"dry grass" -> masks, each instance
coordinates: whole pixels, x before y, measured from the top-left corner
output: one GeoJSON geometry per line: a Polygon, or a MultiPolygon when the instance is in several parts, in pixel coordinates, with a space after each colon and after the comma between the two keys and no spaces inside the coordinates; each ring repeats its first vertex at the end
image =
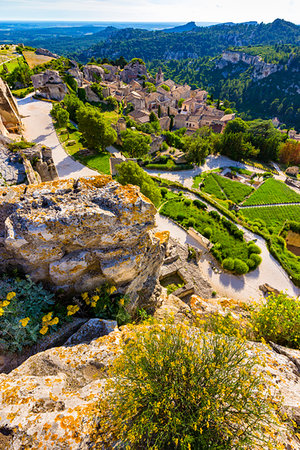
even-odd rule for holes
{"type": "Polygon", "coordinates": [[[23,55],[30,69],[34,68],[34,67],[48,62],[52,60],[53,60],[53,58],[47,56],[34,54],[36,53],[32,51],[25,51],[24,50],[23,55]]]}

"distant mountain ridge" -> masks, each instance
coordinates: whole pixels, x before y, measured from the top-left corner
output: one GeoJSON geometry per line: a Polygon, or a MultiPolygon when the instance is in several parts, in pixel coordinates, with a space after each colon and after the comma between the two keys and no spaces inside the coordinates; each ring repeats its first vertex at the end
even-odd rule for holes
{"type": "Polygon", "coordinates": [[[184,25],[179,26],[171,28],[160,30],[166,33],[175,33],[181,32],[190,31],[196,28],[199,28],[194,21],[190,21],[192,22],[189,22],[184,25]]]}

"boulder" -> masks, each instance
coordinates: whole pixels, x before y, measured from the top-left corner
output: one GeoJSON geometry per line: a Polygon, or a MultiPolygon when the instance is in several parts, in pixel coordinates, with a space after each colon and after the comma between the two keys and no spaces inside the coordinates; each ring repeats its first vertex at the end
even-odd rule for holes
{"type": "Polygon", "coordinates": [[[31,77],[34,88],[39,95],[44,98],[52,100],[61,101],[68,92],[67,87],[60,76],[58,71],[48,69],[44,72],[39,74],[34,75],[31,77]]]}
{"type": "Polygon", "coordinates": [[[3,237],[0,243],[0,268],[5,269],[8,265],[19,266],[35,280],[47,283],[55,289],[63,288],[67,291],[83,291],[92,289],[105,282],[116,285],[120,292],[129,294],[132,308],[139,301],[143,302],[150,298],[156,284],[158,275],[167,243],[161,243],[154,233],[156,209],[150,201],[140,193],[139,188],[135,186],[122,186],[109,176],[54,181],[26,187],[23,185],[11,188],[1,188],[0,193],[0,233],[3,237]]]}
{"type": "Polygon", "coordinates": [[[34,52],[38,55],[41,55],[50,57],[55,59],[60,57],[56,54],[55,54],[48,50],[43,48],[39,48],[34,52]]]}
{"type": "Polygon", "coordinates": [[[2,134],[6,134],[5,129],[9,132],[20,132],[22,124],[17,105],[7,84],[0,76],[0,118],[1,128],[3,129],[2,134]]]}
{"type": "MultiPolygon", "coordinates": [[[[115,330],[109,335],[92,340],[89,344],[83,344],[54,348],[32,356],[19,367],[9,374],[0,374],[0,443],[5,441],[5,448],[15,450],[28,448],[50,450],[76,450],[94,448],[91,432],[95,429],[95,416],[106,379],[108,367],[121,350],[121,344],[130,340],[131,328],[126,326],[115,330]]],[[[254,352],[265,360],[265,366],[260,369],[272,378],[282,396],[281,409],[290,417],[298,421],[300,396],[299,383],[300,379],[295,365],[288,356],[275,352],[269,346],[248,342],[249,352],[254,352]]],[[[291,435],[291,426],[283,424],[281,431],[278,435],[278,444],[284,444],[283,448],[299,450],[299,441],[291,435]]],[[[196,328],[190,331],[197,333],[196,328]]],[[[300,357],[299,350],[296,357],[300,357]]],[[[276,392],[275,386],[272,391],[276,392]]]]}
{"type": "Polygon", "coordinates": [[[24,163],[22,159],[18,153],[12,151],[5,147],[0,144],[0,186],[13,185],[23,183],[27,181],[26,170],[24,163]]]}
{"type": "Polygon", "coordinates": [[[85,65],[83,69],[83,75],[85,80],[89,82],[98,82],[105,79],[104,78],[105,72],[103,68],[99,66],[95,65],[85,65]]]}
{"type": "Polygon", "coordinates": [[[82,87],[83,81],[83,74],[79,69],[78,67],[73,67],[66,72],[75,79],[77,83],[78,87],[82,87]]]}
{"type": "Polygon", "coordinates": [[[83,343],[89,343],[93,340],[106,335],[113,331],[117,328],[117,322],[113,320],[106,320],[94,318],[95,319],[91,319],[80,327],[80,329],[69,338],[64,344],[64,346],[77,345],[83,343]]]}
{"type": "Polygon", "coordinates": [[[147,70],[145,64],[141,63],[137,60],[133,60],[125,66],[123,70],[120,73],[120,79],[124,82],[129,84],[132,80],[141,79],[145,76],[148,80],[148,75],[147,70]]]}

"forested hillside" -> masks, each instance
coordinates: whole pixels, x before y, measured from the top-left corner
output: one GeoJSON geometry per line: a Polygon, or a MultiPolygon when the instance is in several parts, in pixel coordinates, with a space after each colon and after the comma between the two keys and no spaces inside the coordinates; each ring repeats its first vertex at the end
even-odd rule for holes
{"type": "Polygon", "coordinates": [[[273,22],[268,24],[263,23],[256,25],[251,23],[247,23],[230,25],[225,24],[208,27],[197,27],[182,33],[168,33],[160,31],[151,31],[132,29],[128,29],[120,30],[112,35],[109,39],[104,42],[100,42],[84,52],[79,51],[74,54],[80,61],[85,62],[92,56],[97,57],[106,57],[115,58],[123,55],[126,59],[131,59],[134,57],[139,57],[146,61],[150,61],[154,59],[167,60],[174,59],[197,58],[205,56],[214,56],[231,46],[242,46],[264,44],[276,44],[280,43],[297,44],[300,42],[300,26],[278,19],[273,22]]]}

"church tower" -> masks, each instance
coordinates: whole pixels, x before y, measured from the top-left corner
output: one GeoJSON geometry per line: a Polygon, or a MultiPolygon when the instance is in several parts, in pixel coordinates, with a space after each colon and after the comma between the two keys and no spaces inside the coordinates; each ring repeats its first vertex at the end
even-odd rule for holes
{"type": "Polygon", "coordinates": [[[158,85],[164,83],[164,75],[162,71],[161,67],[160,67],[156,75],[156,85],[158,85]]]}

